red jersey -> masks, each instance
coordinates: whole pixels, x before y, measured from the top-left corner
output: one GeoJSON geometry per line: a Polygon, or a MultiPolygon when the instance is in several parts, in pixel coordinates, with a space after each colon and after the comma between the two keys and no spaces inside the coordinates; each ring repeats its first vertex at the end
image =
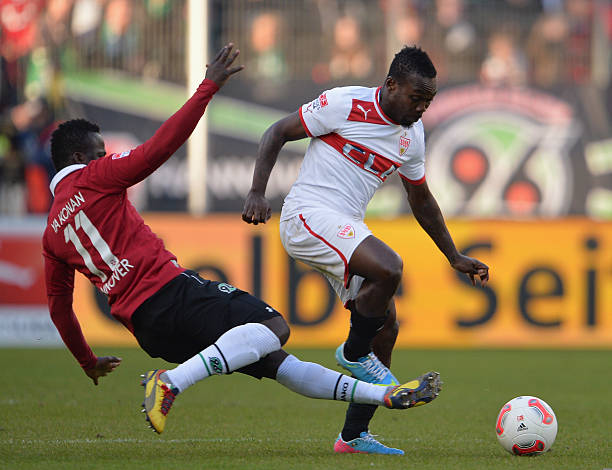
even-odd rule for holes
{"type": "Polygon", "coordinates": [[[160,127],[153,137],[133,150],[111,155],[83,164],[70,165],[60,170],[49,185],[54,198],[43,237],[43,250],[48,301],[51,317],[65,343],[84,369],[94,368],[97,359],[83,337],[80,326],[72,308],[75,269],[83,274],[108,297],[112,315],[133,332],[131,316],[139,306],[172,279],[185,270],[178,265],[174,255],[165,249],[163,242],[148,227],[127,198],[127,188],[143,180],[165,162],[187,139],[203,114],[207,104],[218,89],[217,85],[209,80],[204,80],[194,95],[171,117],[160,127]]]}

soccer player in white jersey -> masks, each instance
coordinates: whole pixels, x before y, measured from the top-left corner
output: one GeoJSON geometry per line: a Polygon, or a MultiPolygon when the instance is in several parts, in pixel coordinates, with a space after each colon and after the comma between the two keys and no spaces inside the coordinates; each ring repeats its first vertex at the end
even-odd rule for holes
{"type": "MultiPolygon", "coordinates": [[[[468,275],[475,286],[475,275],[483,286],[489,279],[488,266],[457,251],[437,203],[429,190],[425,176],[425,138],[421,118],[436,94],[436,70],[427,54],[418,47],[404,47],[395,57],[382,86],[371,88],[354,86],[331,89],[274,124],[263,135],[259,146],[251,190],[247,196],[242,216],[246,223],[265,223],[271,216],[270,206],[265,197],[266,186],[280,149],[288,141],[311,137],[297,180],[285,200],[280,218],[280,233],[283,246],[292,257],[308,264],[325,275],[351,314],[351,326],[347,340],[335,352],[339,364],[361,380],[388,385],[398,382],[389,369],[392,349],[398,333],[394,295],[401,280],[403,264],[398,254],[371,233],[364,221],[366,208],[375,191],[391,173],[398,169],[414,216],[455,269],[468,275]]],[[[404,454],[401,450],[387,447],[373,438],[368,428],[376,406],[351,404],[347,412],[345,424],[334,445],[335,452],[359,452],[385,454],[404,454]]]]}

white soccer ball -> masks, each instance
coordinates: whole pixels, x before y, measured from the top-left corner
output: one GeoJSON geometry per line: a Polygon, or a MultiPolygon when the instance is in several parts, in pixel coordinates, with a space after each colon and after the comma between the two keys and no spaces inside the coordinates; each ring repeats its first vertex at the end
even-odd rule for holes
{"type": "Polygon", "coordinates": [[[519,396],[506,403],[501,409],[496,422],[496,432],[498,440],[504,449],[511,453],[518,455],[539,455],[549,450],[555,441],[558,425],[556,417],[551,407],[541,399],[533,396],[519,396]]]}

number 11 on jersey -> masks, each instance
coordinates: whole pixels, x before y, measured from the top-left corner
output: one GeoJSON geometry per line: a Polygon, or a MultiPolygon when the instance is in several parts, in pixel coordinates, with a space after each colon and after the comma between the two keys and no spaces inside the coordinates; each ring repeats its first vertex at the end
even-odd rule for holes
{"type": "Polygon", "coordinates": [[[96,267],[90,254],[83,245],[77,235],[77,230],[82,229],[89,239],[91,243],[107,266],[113,271],[119,266],[120,262],[117,256],[112,253],[107,243],[102,237],[97,229],[82,210],[76,213],[74,220],[75,228],[69,223],[64,230],[65,240],[66,243],[71,242],[83,259],[85,264],[91,273],[99,277],[102,282],[106,282],[107,278],[106,274],[96,267]]]}

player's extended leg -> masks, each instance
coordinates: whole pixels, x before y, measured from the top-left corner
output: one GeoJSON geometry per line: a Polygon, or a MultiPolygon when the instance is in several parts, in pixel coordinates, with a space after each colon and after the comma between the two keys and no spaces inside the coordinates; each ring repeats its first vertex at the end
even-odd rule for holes
{"type": "Polygon", "coordinates": [[[270,354],[259,361],[237,371],[259,379],[264,377],[273,379],[296,393],[312,398],[350,402],[354,405],[358,403],[397,409],[403,409],[424,404],[432,400],[440,391],[439,373],[435,372],[430,372],[406,384],[386,387],[361,381],[324,367],[319,364],[300,360],[281,349],[270,354]]]}
{"type": "Polygon", "coordinates": [[[168,293],[163,303],[153,303],[137,317],[138,330],[137,337],[141,345],[152,357],[161,357],[171,362],[181,362],[180,366],[168,371],[163,370],[150,371],[143,376],[145,389],[144,412],[153,429],[159,433],[163,431],[167,414],[177,394],[195,383],[212,375],[226,374],[256,362],[271,353],[279,350],[289,337],[289,327],[279,312],[262,301],[227,284],[204,280],[195,273],[187,272],[185,276],[179,276],[176,280],[177,290],[168,293]],[[167,313],[160,315],[162,321],[154,321],[160,310],[167,313]],[[146,322],[142,319],[154,318],[153,322],[146,322]],[[176,300],[172,303],[171,293],[176,300]]]}
{"type": "MultiPolygon", "coordinates": [[[[278,367],[275,378],[280,383],[296,393],[312,398],[344,401],[372,406],[384,406],[388,408],[399,409],[409,408],[427,403],[435,398],[440,390],[439,374],[435,372],[429,372],[405,384],[385,387],[379,385],[367,383],[326,368],[316,363],[302,361],[293,355],[288,355],[278,367]]],[[[269,356],[280,354],[276,352],[269,356]]]]}
{"type": "MultiPolygon", "coordinates": [[[[159,370],[151,371],[144,375],[145,397],[144,410],[152,428],[158,433],[163,432],[167,414],[176,396],[195,383],[212,375],[226,374],[235,370],[261,378],[265,376],[274,379],[291,390],[307,397],[367,404],[395,409],[405,409],[420,405],[432,400],[439,393],[439,374],[431,372],[405,384],[385,387],[364,382],[326,368],[316,363],[304,362],[280,349],[273,351],[256,361],[252,361],[254,352],[253,344],[241,349],[237,341],[247,342],[244,337],[237,336],[237,332],[251,334],[264,333],[257,328],[241,329],[255,324],[247,324],[231,329],[219,338],[214,344],[171,371],[159,370]],[[221,355],[224,361],[215,361],[211,354],[221,355]],[[240,368],[232,367],[251,360],[240,368]],[[242,357],[238,357],[237,351],[242,351],[242,357]],[[221,371],[222,366],[229,367],[221,371]]],[[[262,322],[261,326],[267,329],[266,323],[270,324],[284,332],[285,330],[281,325],[284,320],[280,317],[262,322]]]]}
{"type": "Polygon", "coordinates": [[[270,328],[263,323],[249,323],[232,328],[220,336],[214,343],[172,370],[154,370],[144,374],[142,384],[145,388],[145,401],[143,405],[143,411],[152,428],[158,433],[163,432],[167,415],[177,394],[197,382],[213,375],[227,374],[258,361],[263,357],[281,348],[281,340],[285,341],[288,337],[288,327],[284,328],[280,325],[286,324],[281,316],[268,321],[280,331],[280,337],[270,328]]]}

